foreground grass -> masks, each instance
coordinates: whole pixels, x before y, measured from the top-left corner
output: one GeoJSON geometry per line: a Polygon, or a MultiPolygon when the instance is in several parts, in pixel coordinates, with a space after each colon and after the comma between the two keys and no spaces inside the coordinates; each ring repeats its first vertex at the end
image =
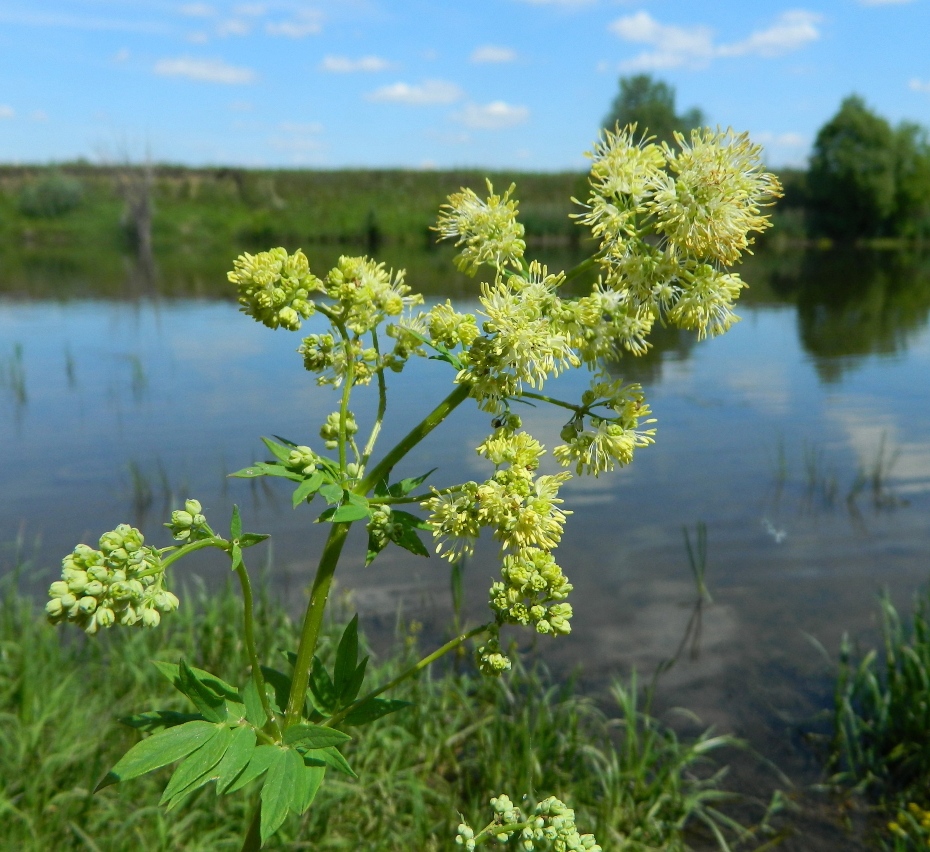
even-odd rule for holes
{"type": "MultiPolygon", "coordinates": [[[[331,850],[437,850],[450,848],[460,812],[475,825],[484,817],[491,794],[559,796],[577,808],[581,829],[594,832],[606,850],[687,850],[693,840],[727,849],[727,841],[746,834],[716,808],[730,797],[721,788],[722,771],[714,774],[709,755],[733,741],[707,735],[687,743],[638,708],[636,683],[613,687],[614,709],[607,715],[567,685],[557,686],[543,670],[518,670],[505,680],[491,681],[449,669],[414,683],[399,695],[417,706],[379,721],[345,751],[361,780],[330,777],[304,820],[292,818],[268,848],[331,850]]],[[[249,796],[215,797],[211,784],[168,815],[155,806],[169,770],[92,794],[93,786],[137,736],[113,720],[130,713],[171,704],[170,687],[147,661],[154,658],[175,661],[181,656],[236,683],[245,677],[238,631],[239,603],[234,593],[187,595],[198,599],[154,631],[115,631],[95,642],[47,626],[36,603],[18,594],[7,579],[0,604],[0,820],[5,848],[21,850],[238,850],[251,803],[249,796]]],[[[296,630],[283,609],[263,599],[259,609],[260,633],[280,648],[292,646],[296,630]]],[[[415,654],[416,638],[408,631],[394,656],[374,665],[372,684],[386,679],[415,654]]],[[[331,651],[336,633],[333,628],[326,647],[331,651]]]]}

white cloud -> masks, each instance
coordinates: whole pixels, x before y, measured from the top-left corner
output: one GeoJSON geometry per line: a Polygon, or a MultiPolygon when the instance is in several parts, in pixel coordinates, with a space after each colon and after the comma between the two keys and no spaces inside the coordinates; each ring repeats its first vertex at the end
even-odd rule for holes
{"type": "Polygon", "coordinates": [[[528,107],[510,105],[503,101],[495,101],[485,105],[467,104],[462,111],[455,115],[455,119],[471,129],[478,129],[495,130],[509,128],[523,123],[529,118],[529,111],[528,107]]]}
{"type": "Polygon", "coordinates": [[[185,57],[159,60],[154,67],[155,73],[164,76],[177,76],[197,81],[236,85],[246,84],[255,81],[255,72],[249,68],[233,66],[226,63],[221,60],[201,59],[185,57]]]}
{"type": "Polygon", "coordinates": [[[788,53],[820,38],[820,32],[817,25],[821,19],[819,15],[802,10],[784,12],[770,27],[753,32],[745,39],[728,44],[715,44],[713,29],[705,26],[684,27],[662,24],[644,11],[620,18],[609,24],[609,29],[624,41],[647,45],[652,48],[623,63],[624,69],[664,69],[684,66],[697,67],[706,65],[716,58],[752,55],[766,57],[774,57],[788,53]]]}
{"type": "Polygon", "coordinates": [[[205,3],[189,3],[179,7],[179,12],[183,15],[189,17],[210,17],[216,14],[216,10],[211,6],[205,3]]]}
{"type": "Polygon", "coordinates": [[[256,17],[260,17],[267,13],[267,8],[262,4],[239,4],[234,9],[234,14],[239,16],[256,17]]]}
{"type": "Polygon", "coordinates": [[[533,5],[541,5],[560,6],[568,8],[577,7],[593,4],[597,0],[520,0],[523,2],[533,5]]]}
{"type": "Polygon", "coordinates": [[[459,100],[462,96],[461,89],[455,84],[440,80],[427,80],[420,84],[414,85],[400,82],[379,88],[367,96],[369,100],[377,102],[388,102],[419,106],[424,105],[451,104],[459,100]]]}
{"type": "Polygon", "coordinates": [[[29,116],[32,121],[41,123],[48,122],[49,118],[48,114],[44,110],[38,109],[32,111],[29,116]]]}
{"type": "Polygon", "coordinates": [[[247,36],[251,29],[250,24],[240,19],[234,18],[221,22],[217,28],[217,32],[221,37],[232,36],[247,36]]]}
{"type": "Polygon", "coordinates": [[[11,119],[15,117],[15,110],[8,105],[0,105],[0,119],[11,119]]]}
{"type": "Polygon", "coordinates": [[[306,10],[295,19],[290,21],[271,22],[266,25],[266,31],[271,35],[298,39],[311,35],[319,34],[322,30],[322,15],[314,10],[306,10]]]}
{"type": "Polygon", "coordinates": [[[278,126],[279,129],[288,133],[305,134],[317,134],[323,131],[323,125],[318,122],[281,122],[278,126]]]}
{"type": "Polygon", "coordinates": [[[238,101],[234,101],[229,104],[230,109],[236,112],[250,112],[254,110],[254,105],[251,101],[239,100],[238,101]]]}
{"type": "Polygon", "coordinates": [[[909,81],[909,88],[915,91],[927,93],[930,93],[930,80],[926,81],[923,81],[918,78],[914,78],[909,81]]]}
{"type": "Polygon", "coordinates": [[[510,48],[492,45],[486,45],[476,48],[471,55],[470,61],[477,64],[495,64],[513,62],[516,58],[516,52],[510,48]]]}
{"type": "Polygon", "coordinates": [[[902,5],[913,1],[911,0],[860,0],[860,4],[866,6],[902,5]]]}
{"type": "Polygon", "coordinates": [[[186,39],[189,43],[196,44],[204,44],[209,41],[209,37],[206,33],[200,32],[194,32],[187,35],[186,39]]]}
{"type": "Polygon", "coordinates": [[[121,48],[113,57],[113,62],[120,64],[127,62],[130,58],[131,55],[129,50],[126,48],[121,48]]]}
{"type": "Polygon", "coordinates": [[[333,73],[378,72],[391,68],[391,63],[384,59],[373,55],[360,57],[359,59],[351,59],[347,57],[328,55],[323,60],[320,66],[322,70],[333,73]]]}

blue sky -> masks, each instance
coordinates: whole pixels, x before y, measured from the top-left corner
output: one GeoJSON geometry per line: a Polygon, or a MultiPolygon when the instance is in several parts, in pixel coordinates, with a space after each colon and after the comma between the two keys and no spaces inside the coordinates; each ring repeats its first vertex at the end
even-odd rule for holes
{"type": "Polygon", "coordinates": [[[557,170],[579,168],[617,89],[618,76],[647,71],[675,86],[679,110],[699,105],[712,123],[748,131],[765,146],[769,165],[803,164],[818,128],[835,112],[842,98],[855,91],[890,121],[911,120],[930,126],[930,0],[715,0],[460,0],[453,2],[418,0],[244,0],[32,0],[0,0],[0,162],[37,162],[151,157],[157,162],[318,167],[476,167],[557,170]]]}

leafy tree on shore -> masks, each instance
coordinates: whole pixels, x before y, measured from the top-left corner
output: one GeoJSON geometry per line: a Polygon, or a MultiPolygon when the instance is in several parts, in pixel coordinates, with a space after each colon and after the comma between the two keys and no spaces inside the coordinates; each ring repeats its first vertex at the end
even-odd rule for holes
{"type": "Polygon", "coordinates": [[[809,196],[813,230],[817,234],[843,240],[888,236],[915,236],[930,229],[930,151],[924,131],[918,125],[903,123],[895,130],[885,119],[871,111],[860,97],[853,95],[843,101],[837,114],[821,128],[815,141],[808,177],[809,196]]]}
{"type": "Polygon", "coordinates": [[[673,144],[675,130],[688,134],[691,129],[702,126],[706,121],[701,109],[693,108],[680,115],[675,112],[675,89],[664,81],[654,80],[649,74],[640,74],[630,77],[621,77],[619,83],[619,90],[604,121],[604,128],[613,129],[618,123],[621,127],[635,122],[639,132],[648,131],[649,135],[655,136],[657,141],[673,144]]]}

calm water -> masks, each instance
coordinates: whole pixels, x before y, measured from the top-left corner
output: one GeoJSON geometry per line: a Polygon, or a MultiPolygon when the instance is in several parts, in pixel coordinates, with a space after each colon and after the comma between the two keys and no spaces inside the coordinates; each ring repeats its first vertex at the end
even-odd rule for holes
{"type": "MultiPolygon", "coordinates": [[[[755,259],[742,272],[751,285],[740,312],[744,320],[723,338],[698,343],[688,335],[665,331],[650,356],[612,367],[617,375],[642,382],[659,423],[657,441],[620,474],[574,481],[565,488],[566,507],[575,510],[557,557],[575,586],[573,635],[539,647],[560,672],[582,660],[585,681],[597,688],[634,667],[646,675],[679,651],[696,599],[682,532],[704,522],[707,530],[707,580],[714,602],[703,608],[699,641],[687,645],[660,685],[660,706],[689,706],[706,723],[744,735],[806,783],[816,777],[811,755],[798,745],[797,728],[828,702],[830,669],[817,645],[834,655],[843,631],[872,642],[878,591],[886,587],[902,608],[928,576],[930,544],[930,259],[887,255],[814,255],[755,259]]],[[[36,590],[48,585],[64,552],[124,520],[141,526],[153,542],[168,543],[159,526],[169,505],[196,495],[219,528],[238,502],[250,529],[274,534],[271,581],[298,611],[322,540],[307,510],[292,512],[287,489],[224,476],[265,456],[257,436],[274,434],[317,445],[314,425],[338,405],[332,392],[315,387],[295,353],[298,336],[268,331],[240,315],[229,300],[158,297],[184,288],[177,281],[149,283],[142,298],[113,298],[120,282],[96,282],[91,271],[42,269],[0,282],[0,543],[24,537],[35,566],[25,583],[36,590]]],[[[394,549],[364,570],[361,534],[353,541],[340,580],[375,635],[387,635],[399,606],[437,632],[449,614],[448,565],[394,549]]],[[[411,475],[438,465],[448,482],[487,475],[473,448],[488,431],[488,417],[468,404],[461,416],[432,435],[411,475]]],[[[449,389],[449,366],[430,361],[415,363],[390,389],[390,414],[382,441],[385,446],[449,389]]],[[[419,259],[407,279],[437,298],[450,294],[471,308],[476,285],[449,272],[448,256],[434,252],[419,259]]],[[[487,587],[497,568],[489,545],[467,565],[470,615],[483,619],[487,587]]],[[[564,420],[549,410],[527,410],[524,423],[552,447],[564,420]]],[[[194,568],[212,583],[229,572],[220,559],[204,558],[194,568]]],[[[373,401],[360,394],[354,408],[361,423],[373,414],[373,401]]],[[[223,269],[210,285],[196,292],[223,293],[223,269]]],[[[572,396],[572,377],[551,386],[572,396]]]]}

